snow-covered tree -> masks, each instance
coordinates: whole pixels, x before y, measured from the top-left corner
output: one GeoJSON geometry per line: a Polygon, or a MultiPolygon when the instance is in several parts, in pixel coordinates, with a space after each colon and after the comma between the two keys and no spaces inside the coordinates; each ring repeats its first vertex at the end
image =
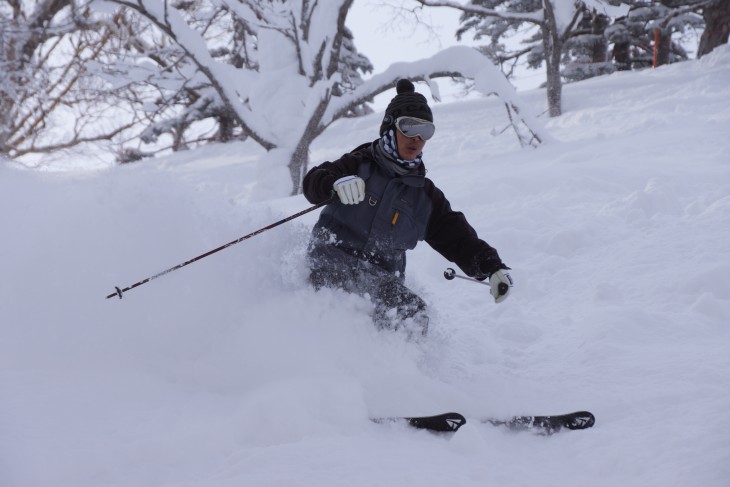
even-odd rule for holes
{"type": "MultiPolygon", "coordinates": [[[[166,135],[172,139],[169,148],[176,150],[184,149],[197,142],[241,140],[252,136],[247,127],[241,124],[237,114],[219,93],[216,87],[185,48],[186,42],[178,37],[184,36],[186,27],[202,38],[212,60],[217,64],[229,65],[235,70],[261,71],[262,63],[260,59],[261,27],[268,25],[265,20],[255,21],[240,15],[231,6],[235,3],[217,3],[202,1],[178,2],[174,7],[188,26],[176,31],[165,25],[144,3],[116,2],[132,8],[124,10],[137,12],[134,29],[128,28],[118,33],[128,39],[133,48],[120,53],[112,65],[97,66],[98,72],[116,86],[120,86],[120,80],[136,90],[147,88],[146,100],[140,98],[140,105],[149,117],[140,139],[146,143],[158,143],[161,136],[166,135]]],[[[334,96],[340,96],[361,81],[361,74],[371,71],[372,67],[368,60],[356,52],[350,31],[344,29],[342,39],[342,47],[338,70],[343,75],[340,83],[334,85],[334,96]]],[[[351,115],[367,113],[368,106],[362,105],[352,109],[351,115]]],[[[123,155],[133,157],[140,151],[128,148],[123,155]]],[[[264,71],[268,61],[264,59],[264,71]]]]}
{"type": "Polygon", "coordinates": [[[609,43],[613,44],[612,54],[616,69],[622,70],[661,65],[689,59],[688,54],[680,39],[673,39],[674,34],[683,34],[688,29],[699,29],[704,25],[699,12],[708,1],[702,0],[666,0],[658,1],[636,0],[626,0],[625,4],[630,5],[627,14],[616,18],[605,30],[603,34],[609,43]]]}
{"type": "MultiPolygon", "coordinates": [[[[183,123],[207,113],[226,114],[236,129],[268,151],[262,184],[275,192],[281,193],[282,168],[287,168],[293,191],[298,193],[302,174],[307,169],[310,144],[337,119],[362,113],[363,105],[377,95],[393,87],[400,77],[426,81],[438,98],[438,87],[431,79],[445,76],[484,77],[485,72],[498,73],[503,82],[500,89],[489,88],[487,92],[497,92],[504,97],[509,109],[517,109],[522,120],[529,121],[531,117],[511,93],[513,89],[491,62],[475,50],[465,47],[421,61],[400,63],[365,81],[359,75],[371,69],[370,63],[356,51],[351,34],[344,24],[353,0],[332,0],[326,4],[305,0],[193,0],[189,2],[171,2],[155,0],[108,0],[107,4],[113,4],[133,11],[147,19],[168,39],[171,56],[148,63],[167,66],[163,71],[152,69],[145,80],[166,78],[175,93],[195,92],[183,110],[174,110],[166,128],[163,123],[153,123],[147,133],[151,138],[174,125],[184,129],[183,123]]],[[[139,62],[126,63],[127,79],[143,80],[139,62]]]]}
{"type": "MultiPolygon", "coordinates": [[[[120,9],[116,6],[110,11],[125,22],[115,22],[118,42],[109,52],[110,62],[89,64],[88,69],[106,82],[109,91],[125,98],[133,105],[139,120],[138,136],[125,143],[118,156],[119,162],[130,162],[152,154],[141,149],[141,142],[154,145],[157,150],[182,150],[213,139],[225,142],[236,137],[246,137],[237,133],[232,115],[220,99],[210,82],[199,70],[188,54],[166,33],[148,19],[129,9],[120,9]],[[204,127],[195,126],[202,121],[211,121],[204,127]],[[163,135],[168,137],[161,141],[163,135]]],[[[207,35],[219,42],[222,37],[232,37],[238,42],[242,33],[225,22],[227,18],[220,9],[213,11],[199,8],[199,2],[186,2],[179,7],[189,18],[189,23],[202,25],[207,35]]],[[[233,48],[216,47],[212,56],[225,59],[232,64],[240,63],[238,51],[246,51],[236,44],[233,48]]]]}
{"type": "Polygon", "coordinates": [[[567,80],[575,81],[620,70],[634,69],[687,60],[689,56],[680,36],[688,30],[702,28],[703,22],[698,12],[707,1],[701,0],[663,0],[659,1],[637,0],[623,0],[622,4],[627,7],[626,14],[611,18],[595,10],[586,13],[564,45],[562,77],[567,80]]]}
{"type": "Polygon", "coordinates": [[[91,141],[109,138],[124,128],[118,125],[108,126],[98,122],[102,117],[101,97],[94,80],[85,76],[85,64],[100,57],[102,50],[112,39],[111,31],[90,15],[84,1],[62,0],[49,0],[29,2],[10,0],[2,0],[0,4],[0,153],[12,157],[36,153],[46,153],[91,141]],[[85,129],[94,126],[93,134],[85,129]]]}
{"type": "Polygon", "coordinates": [[[571,1],[565,0],[472,0],[465,5],[449,0],[415,0],[425,6],[454,8],[462,12],[462,24],[457,33],[458,39],[468,31],[473,31],[475,39],[488,38],[490,43],[485,49],[489,56],[501,65],[515,61],[525,55],[530,66],[538,68],[544,61],[546,68],[546,88],[549,114],[553,117],[562,114],[562,83],[560,69],[561,59],[565,42],[582,19],[585,13],[594,10],[604,14],[611,7],[598,0],[571,1]],[[509,48],[503,43],[504,38],[519,34],[523,35],[523,47],[509,48]],[[528,25],[528,34],[523,33],[524,25],[528,25]]]}
{"type": "MultiPolygon", "coordinates": [[[[307,0],[289,2],[235,0],[174,2],[113,0],[109,2],[136,12],[154,25],[168,42],[147,43],[127,59],[110,69],[103,67],[109,77],[113,78],[116,71],[136,74],[126,78],[153,86],[160,94],[147,107],[157,113],[143,134],[143,140],[153,142],[162,134],[171,134],[175,140],[173,149],[185,146],[185,133],[193,124],[202,120],[213,121],[216,128],[215,140],[251,138],[272,153],[272,158],[285,158],[289,164],[292,180],[298,185],[300,174],[307,163],[309,144],[329,125],[321,123],[323,111],[331,98],[338,98],[352,91],[361,81],[361,74],[373,70],[369,61],[355,50],[351,34],[343,23],[353,0],[341,1],[325,7],[307,0]],[[140,68],[139,58],[151,60],[140,68]]],[[[366,112],[365,100],[347,107],[340,117],[366,112]]]]}
{"type": "Polygon", "coordinates": [[[566,40],[563,47],[562,62],[564,66],[562,70],[562,77],[569,81],[576,81],[614,72],[615,68],[608,55],[608,47],[609,43],[604,34],[606,28],[612,20],[605,14],[594,9],[584,13],[566,40]]]}
{"type": "Polygon", "coordinates": [[[548,104],[550,116],[561,114],[561,98],[562,80],[574,81],[619,70],[687,59],[687,53],[681,42],[671,40],[674,33],[683,33],[688,27],[697,28],[702,27],[702,20],[698,13],[715,0],[498,0],[471,0],[466,5],[449,0],[414,0],[425,6],[454,8],[462,12],[461,25],[457,32],[457,39],[471,31],[476,39],[487,39],[488,43],[480,48],[510,74],[519,60],[525,58],[529,67],[538,68],[545,62],[548,104]]]}

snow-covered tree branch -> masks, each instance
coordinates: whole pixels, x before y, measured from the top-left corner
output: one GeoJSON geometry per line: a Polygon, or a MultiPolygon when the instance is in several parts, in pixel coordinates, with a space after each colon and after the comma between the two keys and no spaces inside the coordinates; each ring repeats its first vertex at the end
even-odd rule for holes
{"type": "Polygon", "coordinates": [[[506,30],[526,23],[539,27],[541,44],[532,49],[536,52],[539,51],[546,64],[548,111],[551,116],[559,116],[562,112],[562,85],[559,68],[563,41],[566,32],[570,31],[580,13],[585,7],[582,2],[578,2],[569,9],[563,8],[556,11],[553,0],[536,1],[528,0],[474,0],[464,5],[455,2],[443,0],[415,0],[426,7],[444,7],[453,8],[463,12],[462,19],[465,25],[457,34],[460,35],[468,29],[476,29],[479,36],[481,31],[493,37],[494,44],[506,30]]]}
{"type": "Polygon", "coordinates": [[[108,138],[119,132],[120,126],[107,126],[99,123],[97,108],[101,93],[95,89],[94,82],[85,76],[85,65],[99,58],[112,37],[107,25],[97,23],[89,14],[86,3],[69,0],[51,0],[40,2],[0,2],[0,153],[14,157],[35,153],[44,153],[94,140],[108,138]],[[60,112],[75,119],[72,125],[60,123],[54,117],[60,112]],[[84,132],[84,127],[95,124],[95,133],[91,135],[84,132]]]}

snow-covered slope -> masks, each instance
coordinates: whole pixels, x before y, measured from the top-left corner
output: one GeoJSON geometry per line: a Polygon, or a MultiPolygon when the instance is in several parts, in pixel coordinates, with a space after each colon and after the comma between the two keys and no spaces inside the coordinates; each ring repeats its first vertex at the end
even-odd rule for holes
{"type": "MultiPolygon", "coordinates": [[[[535,150],[518,148],[512,135],[491,136],[507,123],[502,106],[492,99],[433,106],[438,132],[425,151],[429,174],[512,269],[516,284],[512,298],[494,306],[484,286],[442,279],[448,263],[424,243],[410,254],[407,281],[432,306],[431,336],[421,343],[370,326],[368,300],[327,289],[317,293],[307,286],[303,254],[316,211],[129,292],[123,300],[103,298],[109,293],[310,206],[301,196],[257,202],[253,185],[261,152],[247,143],[223,146],[102,172],[37,173],[0,165],[0,452],[0,483],[3,487],[282,486],[686,486],[725,487],[730,476],[730,341],[730,48],[723,47],[700,61],[591,80],[565,87],[565,115],[546,123],[556,141],[535,150]],[[469,417],[568,412],[587,408],[598,416],[594,429],[545,437],[512,434],[471,421],[452,437],[369,422],[368,416],[431,414],[455,409],[469,417]]],[[[376,136],[380,114],[336,124],[313,147],[314,162],[332,158],[376,136]]],[[[545,94],[537,90],[524,95],[539,109],[545,94]]]]}

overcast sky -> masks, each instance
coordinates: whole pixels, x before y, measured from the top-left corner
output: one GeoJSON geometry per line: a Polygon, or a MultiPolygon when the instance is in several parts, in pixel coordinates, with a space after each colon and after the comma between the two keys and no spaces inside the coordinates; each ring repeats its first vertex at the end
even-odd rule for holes
{"type": "Polygon", "coordinates": [[[390,0],[387,4],[382,0],[355,0],[348,18],[348,25],[353,31],[358,49],[370,59],[377,71],[381,71],[394,62],[419,59],[430,55],[446,47],[457,44],[454,33],[458,25],[459,14],[452,9],[440,8],[420,9],[419,17],[425,22],[431,25],[433,29],[417,24],[415,16],[406,12],[401,12],[394,6],[401,5],[405,8],[413,8],[418,3],[411,1],[390,0]]]}

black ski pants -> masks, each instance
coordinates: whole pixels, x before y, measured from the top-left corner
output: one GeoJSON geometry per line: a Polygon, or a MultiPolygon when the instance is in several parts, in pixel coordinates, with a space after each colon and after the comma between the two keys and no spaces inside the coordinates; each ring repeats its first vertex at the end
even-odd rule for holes
{"type": "Polygon", "coordinates": [[[373,264],[360,259],[332,246],[322,246],[310,250],[309,258],[310,268],[310,281],[316,290],[323,287],[338,288],[364,296],[368,294],[374,305],[373,321],[378,328],[395,330],[404,328],[411,333],[426,335],[428,330],[427,304],[404,284],[404,276],[391,273],[373,264]]]}

